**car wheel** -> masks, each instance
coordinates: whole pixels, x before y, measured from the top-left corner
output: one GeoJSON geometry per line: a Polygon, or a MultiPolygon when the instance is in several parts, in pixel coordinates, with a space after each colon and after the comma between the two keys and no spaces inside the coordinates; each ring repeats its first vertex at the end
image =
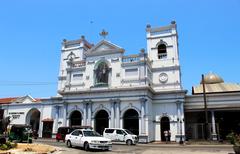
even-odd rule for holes
{"type": "Polygon", "coordinates": [[[90,143],[86,142],[84,144],[84,150],[87,151],[89,150],[89,144],[90,143]]]}
{"type": "Polygon", "coordinates": [[[127,145],[132,145],[132,142],[129,138],[126,142],[127,145]]]}
{"type": "Polygon", "coordinates": [[[67,142],[67,147],[71,148],[72,146],[71,141],[69,139],[67,142]]]}

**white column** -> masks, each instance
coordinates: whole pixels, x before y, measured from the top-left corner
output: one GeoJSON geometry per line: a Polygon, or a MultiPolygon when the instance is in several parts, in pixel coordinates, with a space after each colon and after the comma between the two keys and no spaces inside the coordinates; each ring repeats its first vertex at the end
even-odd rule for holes
{"type": "Polygon", "coordinates": [[[115,127],[119,128],[120,126],[120,100],[117,100],[115,106],[116,104],[116,109],[115,107],[116,111],[115,109],[116,113],[116,117],[114,118],[116,118],[116,122],[115,127]]]}
{"type": "Polygon", "coordinates": [[[63,104],[63,126],[67,126],[67,105],[64,101],[63,104]]]}
{"type": "Polygon", "coordinates": [[[59,112],[59,106],[55,106],[55,117],[54,121],[55,125],[53,126],[55,126],[53,132],[56,133],[58,128],[59,112]]]}
{"type": "Polygon", "coordinates": [[[43,124],[42,119],[43,121],[43,105],[41,106],[40,115],[39,126],[39,130],[38,131],[39,137],[42,137],[43,124]]]}
{"type": "Polygon", "coordinates": [[[90,100],[88,103],[88,121],[87,125],[91,126],[91,121],[92,117],[91,113],[92,115],[92,102],[90,100]]]}
{"type": "Polygon", "coordinates": [[[121,116],[120,121],[120,128],[123,128],[123,120],[121,116]]]}
{"type": "Polygon", "coordinates": [[[114,109],[115,103],[112,99],[111,101],[111,123],[109,124],[112,124],[108,126],[111,126],[113,129],[115,126],[115,110],[114,109]]]}
{"type": "Polygon", "coordinates": [[[211,112],[212,126],[212,138],[213,140],[217,140],[216,128],[215,119],[215,115],[213,109],[211,112]]]}
{"type": "Polygon", "coordinates": [[[181,128],[180,123],[181,119],[182,121],[180,109],[181,108],[180,105],[181,102],[177,101],[176,103],[177,107],[177,119],[178,117],[177,122],[177,133],[179,136],[180,132],[180,126],[181,128]]]}
{"type": "MultiPolygon", "coordinates": [[[[182,123],[181,129],[182,127],[182,135],[185,136],[185,124],[184,111],[184,102],[181,102],[180,107],[181,107],[180,110],[182,123]]],[[[185,139],[185,138],[184,137],[184,139],[185,139]]]]}
{"type": "Polygon", "coordinates": [[[87,103],[85,101],[83,104],[84,111],[83,109],[83,125],[87,125],[87,103]]]}
{"type": "Polygon", "coordinates": [[[141,108],[141,134],[146,134],[145,127],[145,108],[146,104],[145,106],[146,99],[144,98],[140,98],[141,108]]]}

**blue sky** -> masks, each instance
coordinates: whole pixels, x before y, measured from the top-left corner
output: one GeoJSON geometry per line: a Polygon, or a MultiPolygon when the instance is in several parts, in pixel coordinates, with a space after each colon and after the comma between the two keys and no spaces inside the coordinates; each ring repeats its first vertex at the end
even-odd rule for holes
{"type": "Polygon", "coordinates": [[[0,51],[1,55],[0,66],[0,97],[20,96],[29,94],[35,97],[47,97],[56,95],[58,73],[61,43],[64,38],[69,40],[73,39],[77,39],[84,35],[88,41],[95,44],[102,39],[98,34],[104,27],[109,33],[108,40],[122,47],[126,50],[126,54],[131,54],[138,53],[141,48],[146,48],[146,39],[145,28],[148,23],[154,26],[161,26],[168,25],[173,19],[177,22],[179,37],[179,48],[183,87],[191,92],[191,86],[199,83],[202,73],[206,73],[212,71],[220,75],[227,82],[234,82],[239,83],[240,79],[239,64],[240,58],[240,0],[201,0],[197,1],[189,0],[170,0],[166,1],[158,0],[123,0],[119,1],[107,0],[90,0],[86,1],[74,0],[14,0],[2,0],[0,6],[0,51]]]}

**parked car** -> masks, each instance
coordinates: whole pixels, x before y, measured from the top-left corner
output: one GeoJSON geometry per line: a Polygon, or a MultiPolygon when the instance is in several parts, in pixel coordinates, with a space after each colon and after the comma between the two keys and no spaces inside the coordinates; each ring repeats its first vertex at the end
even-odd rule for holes
{"type": "Polygon", "coordinates": [[[75,146],[82,147],[87,151],[87,150],[92,149],[111,150],[112,148],[112,144],[111,140],[103,137],[101,135],[94,131],[90,129],[76,129],[71,133],[66,135],[65,139],[66,141],[66,145],[69,147],[75,146]]]}
{"type": "Polygon", "coordinates": [[[121,142],[125,143],[124,142],[128,145],[133,145],[134,143],[134,145],[138,143],[138,136],[133,134],[132,132],[126,129],[116,128],[105,128],[104,133],[103,131],[103,136],[107,138],[112,140],[114,142],[121,142]]]}
{"type": "Polygon", "coordinates": [[[74,127],[59,127],[56,135],[56,139],[59,143],[60,140],[64,140],[62,141],[65,142],[65,138],[66,134],[69,134],[76,129],[92,129],[92,127],[90,126],[78,126],[74,127]]]}
{"type": "Polygon", "coordinates": [[[10,130],[9,139],[7,140],[11,141],[24,142],[32,143],[32,130],[30,125],[12,125],[11,129],[10,130]]]}

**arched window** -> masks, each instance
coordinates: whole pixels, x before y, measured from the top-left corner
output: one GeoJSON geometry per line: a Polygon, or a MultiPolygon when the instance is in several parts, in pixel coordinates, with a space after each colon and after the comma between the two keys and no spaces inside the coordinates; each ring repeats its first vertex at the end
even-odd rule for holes
{"type": "Polygon", "coordinates": [[[162,44],[161,43],[158,47],[158,59],[162,59],[167,58],[167,54],[166,45],[162,44]]]}

